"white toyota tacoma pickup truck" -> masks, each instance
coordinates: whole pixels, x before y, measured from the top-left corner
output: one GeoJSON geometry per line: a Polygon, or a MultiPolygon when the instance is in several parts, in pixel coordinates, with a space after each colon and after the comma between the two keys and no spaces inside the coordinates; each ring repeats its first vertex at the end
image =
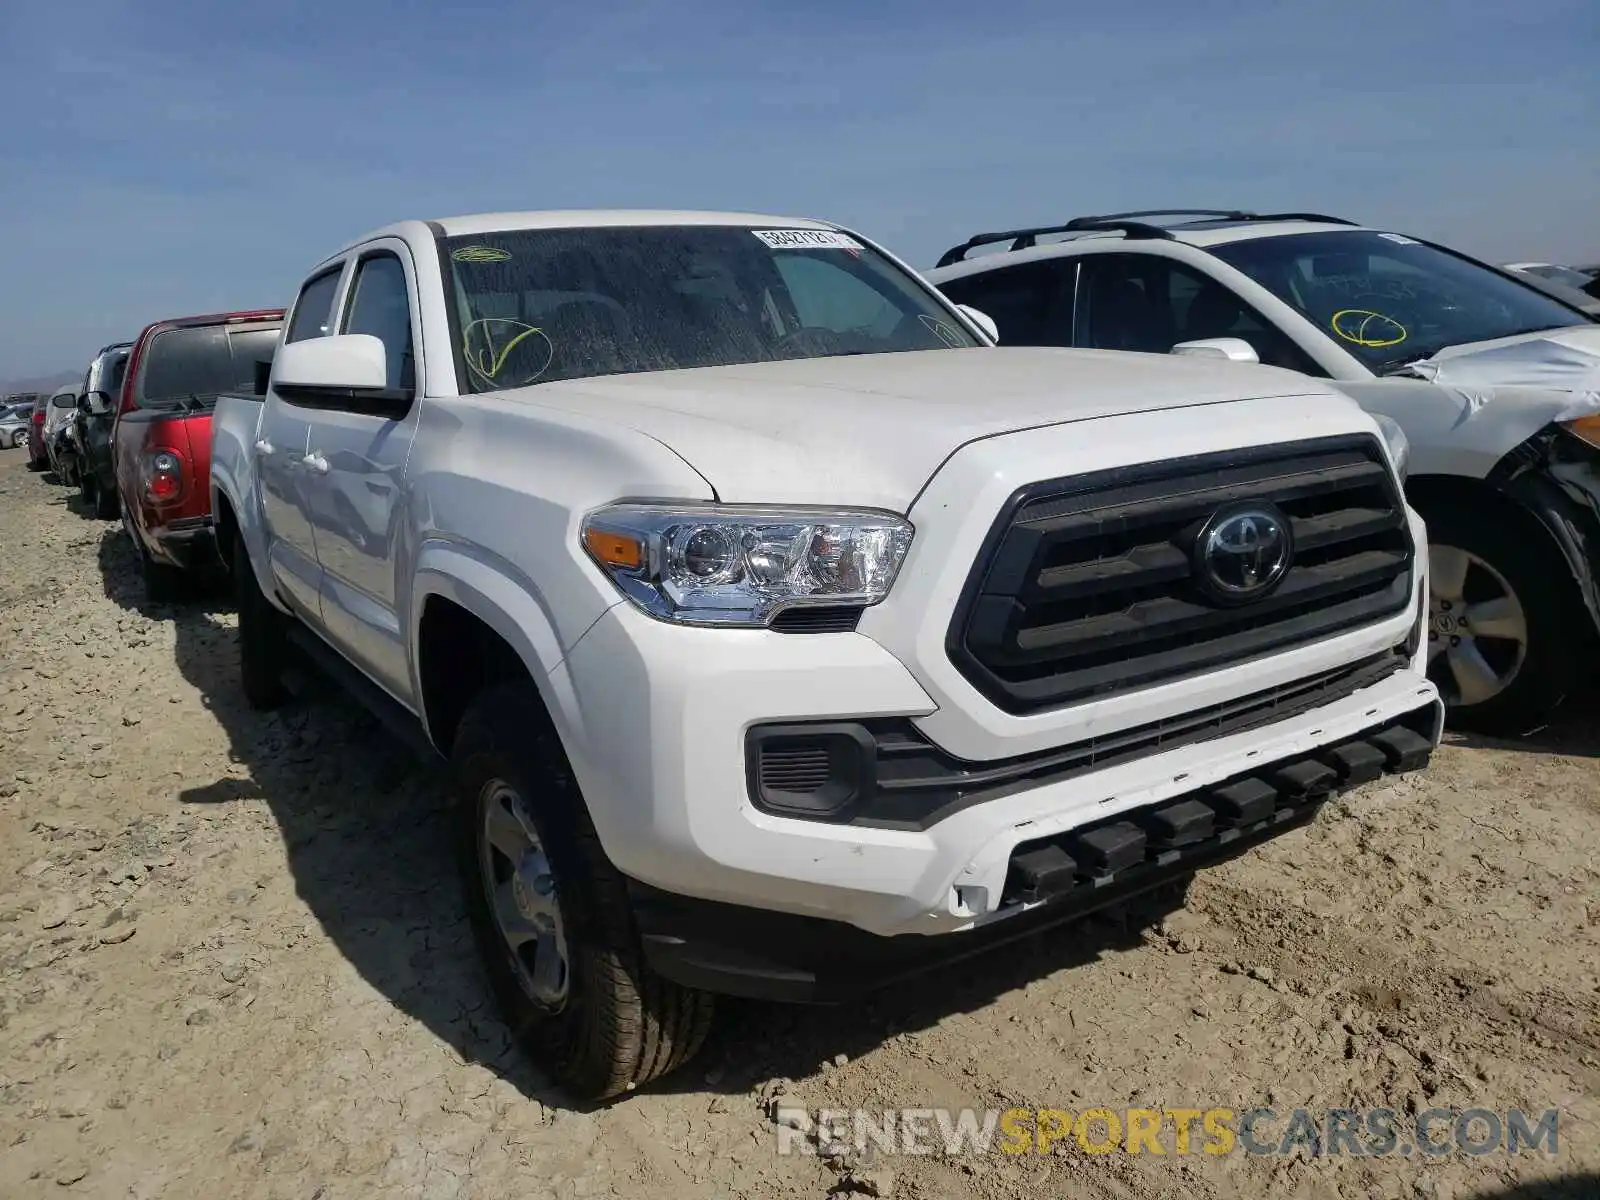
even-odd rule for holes
{"type": "Polygon", "coordinates": [[[237,578],[242,684],[255,705],[281,702],[284,652],[294,644],[454,765],[467,901],[497,990],[530,1050],[576,1094],[603,1098],[648,1081],[688,1059],[706,1034],[713,992],[796,1001],[836,1000],[1170,882],[1307,821],[1335,791],[1426,763],[1440,733],[1442,705],[1422,670],[1426,531],[1403,499],[1404,436],[1325,384],[1270,367],[994,345],[982,314],[957,308],[870,240],[826,223],[734,214],[602,212],[505,214],[400,223],[364,237],[318,264],[298,293],[259,399],[223,398],[214,417],[213,484],[217,532],[237,578]]]}

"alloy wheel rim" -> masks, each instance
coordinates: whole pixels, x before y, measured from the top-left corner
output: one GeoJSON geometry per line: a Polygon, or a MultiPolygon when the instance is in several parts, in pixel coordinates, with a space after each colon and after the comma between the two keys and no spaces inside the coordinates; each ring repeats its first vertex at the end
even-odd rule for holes
{"type": "Polygon", "coordinates": [[[1429,677],[1439,686],[1448,704],[1465,707],[1482,704],[1503,693],[1516,679],[1526,660],[1529,623],[1519,598],[1504,576],[1484,559],[1462,548],[1444,545],[1429,546],[1430,582],[1427,662],[1429,677]]]}
{"type": "Polygon", "coordinates": [[[570,969],[564,921],[550,861],[520,793],[503,780],[492,779],[481,789],[479,807],[482,824],[479,840],[480,875],[485,897],[518,980],[526,995],[541,1007],[556,1009],[566,1000],[570,987],[570,969]]]}

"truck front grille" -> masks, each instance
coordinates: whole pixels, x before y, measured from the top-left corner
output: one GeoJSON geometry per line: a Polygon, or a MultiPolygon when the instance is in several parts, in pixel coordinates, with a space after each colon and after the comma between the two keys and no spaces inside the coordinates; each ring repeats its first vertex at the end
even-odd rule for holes
{"type": "MultiPolygon", "coordinates": [[[[1358,436],[1256,448],[1125,468],[1028,485],[1013,495],[989,534],[951,625],[947,652],[963,675],[1003,710],[1020,713],[1171,681],[1311,642],[1407,610],[1413,550],[1403,502],[1376,438],[1358,436]],[[1289,548],[1276,580],[1254,595],[1228,594],[1226,575],[1244,561],[1252,569],[1276,566],[1257,530],[1261,513],[1276,516],[1289,533],[1289,548]],[[1248,516],[1245,538],[1208,557],[1200,543],[1232,515],[1248,516]]],[[[1246,584],[1265,577],[1245,571],[1246,584]]]]}

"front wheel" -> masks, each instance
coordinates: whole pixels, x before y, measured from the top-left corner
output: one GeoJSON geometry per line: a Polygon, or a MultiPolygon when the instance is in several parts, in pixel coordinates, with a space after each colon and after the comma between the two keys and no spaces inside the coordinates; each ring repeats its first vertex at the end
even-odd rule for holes
{"type": "Polygon", "coordinates": [[[533,1058],[573,1094],[588,1101],[608,1098],[664,1075],[685,1063],[703,1044],[712,1017],[712,997],[661,979],[644,963],[623,880],[604,854],[534,687],[525,683],[493,687],[475,700],[461,721],[453,752],[460,866],[473,929],[508,1022],[533,1058]]]}
{"type": "Polygon", "coordinates": [[[1423,514],[1428,525],[1430,586],[1428,640],[1428,673],[1445,699],[1449,724],[1456,728],[1507,736],[1524,733],[1544,722],[1573,688],[1589,637],[1589,623],[1569,567],[1547,534],[1508,514],[1471,505],[1453,505],[1423,514]]]}

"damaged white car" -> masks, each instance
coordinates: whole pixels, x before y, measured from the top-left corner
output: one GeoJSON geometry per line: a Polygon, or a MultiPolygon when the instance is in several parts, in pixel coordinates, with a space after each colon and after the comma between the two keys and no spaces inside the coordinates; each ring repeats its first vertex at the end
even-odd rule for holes
{"type": "Polygon", "coordinates": [[[1448,700],[1452,725],[1502,734],[1536,726],[1591,672],[1600,609],[1600,330],[1589,316],[1506,273],[1434,243],[1321,215],[1182,210],[1111,214],[1053,226],[978,235],[948,252],[928,275],[954,301],[980,309],[996,323],[1000,342],[1210,355],[1287,367],[1329,380],[1373,412],[1394,418],[1410,442],[1408,498],[1429,525],[1431,568],[1430,673],[1448,700]],[[967,257],[980,246],[1008,250],[967,257]]]}

